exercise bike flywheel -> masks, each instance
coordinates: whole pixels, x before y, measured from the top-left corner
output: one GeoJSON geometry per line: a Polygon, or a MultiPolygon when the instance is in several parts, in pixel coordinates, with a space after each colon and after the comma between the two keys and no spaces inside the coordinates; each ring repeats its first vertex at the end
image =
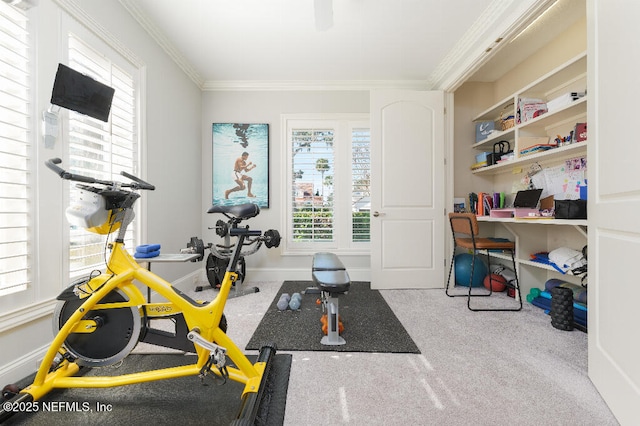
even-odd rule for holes
{"type": "MultiPolygon", "coordinates": [[[[219,288],[224,278],[230,259],[218,257],[211,253],[210,253],[207,259],[206,266],[206,272],[207,278],[212,288],[219,288]]],[[[236,272],[238,273],[238,281],[233,284],[241,285],[243,282],[246,275],[246,265],[244,257],[240,257],[237,264],[236,272]]]]}
{"type": "MultiPolygon", "coordinates": [[[[97,328],[91,333],[70,333],[63,345],[70,353],[78,358],[78,364],[83,366],[96,367],[114,364],[126,357],[135,346],[140,336],[141,320],[137,306],[111,309],[101,309],[89,311],[83,316],[83,320],[94,320],[97,328]]],[[[56,335],[65,323],[82,304],[87,299],[73,299],[59,302],[56,306],[53,319],[53,330],[56,335]]],[[[99,303],[104,304],[128,301],[127,295],[118,288],[108,293],[99,303]]]]}

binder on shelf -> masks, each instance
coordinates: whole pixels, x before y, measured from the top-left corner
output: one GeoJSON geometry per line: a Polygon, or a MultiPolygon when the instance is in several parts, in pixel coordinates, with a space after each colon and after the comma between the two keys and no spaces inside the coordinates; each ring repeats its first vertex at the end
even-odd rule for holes
{"type": "Polygon", "coordinates": [[[493,199],[492,194],[487,193],[483,193],[483,215],[485,216],[489,216],[491,211],[493,207],[493,199]]]}
{"type": "Polygon", "coordinates": [[[470,212],[473,213],[477,213],[477,204],[478,198],[477,194],[472,192],[472,193],[469,194],[469,204],[470,212]]]}

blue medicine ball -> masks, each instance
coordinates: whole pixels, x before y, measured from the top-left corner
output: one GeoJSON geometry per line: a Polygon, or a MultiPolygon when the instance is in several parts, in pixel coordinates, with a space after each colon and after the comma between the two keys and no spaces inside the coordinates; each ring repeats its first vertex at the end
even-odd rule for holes
{"type": "MultiPolygon", "coordinates": [[[[464,286],[469,286],[473,255],[466,253],[456,255],[454,260],[455,268],[455,281],[457,285],[464,286]]],[[[481,258],[476,257],[473,276],[472,287],[479,287],[483,286],[483,281],[488,272],[488,268],[481,258]]]]}

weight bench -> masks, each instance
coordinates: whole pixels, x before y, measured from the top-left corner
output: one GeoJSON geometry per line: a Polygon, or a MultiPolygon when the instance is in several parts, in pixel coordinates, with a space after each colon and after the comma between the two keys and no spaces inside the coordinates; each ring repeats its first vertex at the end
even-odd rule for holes
{"type": "Polygon", "coordinates": [[[338,296],[347,292],[350,286],[350,279],[345,267],[337,256],[332,253],[316,253],[313,258],[312,273],[312,277],[315,284],[322,294],[323,311],[327,309],[327,335],[321,339],[321,344],[326,345],[342,345],[346,343],[345,339],[339,335],[339,305],[338,296]]]}

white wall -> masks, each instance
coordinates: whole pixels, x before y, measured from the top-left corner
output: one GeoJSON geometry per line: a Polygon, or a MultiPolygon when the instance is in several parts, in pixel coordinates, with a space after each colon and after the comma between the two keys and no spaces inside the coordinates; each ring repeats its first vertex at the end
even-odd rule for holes
{"type": "MultiPolygon", "coordinates": [[[[283,163],[283,138],[280,123],[281,114],[308,113],[369,113],[369,91],[212,91],[203,93],[202,98],[202,211],[206,211],[211,206],[212,182],[212,124],[216,122],[261,123],[269,123],[270,150],[270,208],[262,210],[259,216],[249,222],[250,227],[265,230],[270,228],[281,229],[283,184],[281,174],[283,163]]],[[[282,256],[279,248],[268,250],[263,247],[260,251],[247,259],[247,281],[301,279],[310,280],[311,256],[282,256]]],[[[349,270],[351,278],[355,280],[369,280],[369,257],[341,255],[341,259],[349,270]]],[[[209,230],[221,216],[204,214],[202,228],[203,239],[205,243],[218,241],[213,230],[209,230]]]]}
{"type": "MultiPolygon", "coordinates": [[[[38,310],[35,303],[46,298],[49,302],[67,285],[62,265],[62,245],[60,228],[64,226],[62,184],[42,164],[45,159],[62,155],[62,140],[52,150],[42,147],[38,117],[47,108],[58,62],[63,62],[64,54],[61,50],[62,26],[68,14],[58,4],[67,5],[89,31],[103,30],[117,43],[121,44],[145,65],[146,86],[142,106],[146,112],[141,128],[147,146],[143,166],[146,171],[146,180],[156,185],[156,191],[143,193],[147,203],[146,233],[148,241],[161,243],[165,252],[174,252],[185,246],[191,236],[199,235],[201,231],[203,201],[199,198],[202,193],[201,146],[201,91],[131,17],[117,1],[65,0],[40,0],[32,12],[34,16],[37,42],[35,54],[37,88],[34,121],[36,152],[33,162],[36,172],[38,198],[34,205],[41,209],[36,229],[41,236],[32,273],[36,290],[30,292],[27,308],[11,312],[21,305],[8,303],[0,304],[0,383],[11,383],[35,371],[36,363],[52,338],[51,305],[46,303],[38,310]],[[29,316],[26,320],[15,312],[28,312],[29,316]]],[[[203,263],[159,266],[153,268],[171,282],[202,269],[203,263]]],[[[3,302],[12,302],[12,298],[3,298],[3,302]]]]}

